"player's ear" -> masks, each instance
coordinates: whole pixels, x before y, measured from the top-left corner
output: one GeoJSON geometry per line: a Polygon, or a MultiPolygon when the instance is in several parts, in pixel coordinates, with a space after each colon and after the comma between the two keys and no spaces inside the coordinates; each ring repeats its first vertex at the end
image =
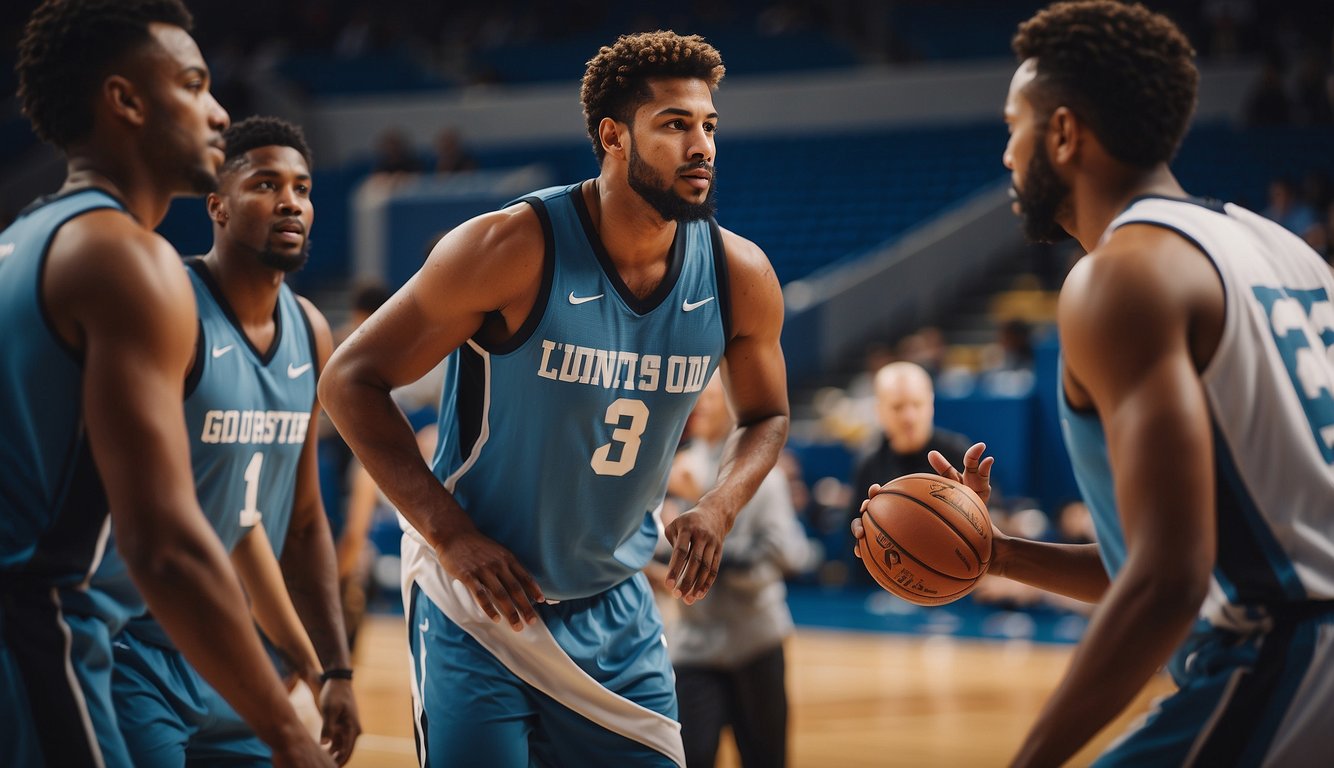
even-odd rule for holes
{"type": "Polygon", "coordinates": [[[620,123],[609,117],[603,117],[598,127],[600,141],[606,153],[624,159],[626,155],[626,148],[625,143],[628,136],[628,126],[620,123]]]}
{"type": "Polygon", "coordinates": [[[1053,163],[1062,164],[1070,162],[1078,152],[1085,127],[1072,110],[1062,105],[1054,110],[1048,122],[1046,134],[1049,153],[1053,163]]]}
{"type": "Polygon", "coordinates": [[[209,216],[212,221],[221,226],[225,226],[228,219],[228,215],[225,203],[221,197],[215,193],[209,193],[206,198],[206,205],[209,216]]]}
{"type": "Polygon", "coordinates": [[[104,79],[101,92],[102,99],[113,114],[137,127],[142,127],[146,121],[146,113],[144,101],[136,86],[128,78],[118,75],[112,75],[104,79]]]}

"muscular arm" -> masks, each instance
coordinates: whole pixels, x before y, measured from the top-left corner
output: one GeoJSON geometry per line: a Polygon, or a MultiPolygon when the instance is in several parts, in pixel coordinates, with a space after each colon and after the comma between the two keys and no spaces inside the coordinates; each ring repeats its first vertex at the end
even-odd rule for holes
{"type": "MultiPolygon", "coordinates": [[[[333,543],[319,488],[317,450],[318,430],[309,429],[297,471],[291,523],[288,530],[280,563],[287,589],[324,670],[350,669],[351,663],[344,624],[333,543]]],[[[320,691],[321,712],[324,718],[323,740],[331,742],[336,760],[341,764],[347,762],[361,729],[350,679],[329,679],[320,691]]],[[[332,351],[332,335],[326,319],[310,302],[301,297],[302,308],[309,320],[314,334],[318,370],[325,369],[332,351]]],[[[310,425],[318,423],[318,402],[313,409],[310,425]]]]}
{"type": "Polygon", "coordinates": [[[470,518],[429,469],[420,452],[409,423],[389,395],[392,388],[415,381],[480,330],[489,312],[499,312],[511,333],[521,325],[532,305],[541,277],[544,242],[536,214],[524,204],[466,222],[437,243],[422,269],[334,353],[320,383],[320,399],[335,425],[386,496],[433,548],[446,571],[469,588],[479,605],[494,621],[503,618],[517,630],[537,619],[531,603],[542,598],[537,584],[509,551],[479,533],[470,518]]]}
{"type": "Polygon", "coordinates": [[[278,754],[315,746],[306,737],[253,627],[243,593],[223,547],[203,516],[195,497],[182,400],[183,383],[195,344],[196,314],[192,290],[178,257],[162,239],[142,230],[121,213],[90,213],[62,229],[51,249],[43,297],[63,338],[84,352],[83,408],[89,442],[106,491],[119,549],[136,584],[154,614],[192,664],[278,754]],[[78,257],[91,252],[96,258],[78,257]]]}
{"type": "Polygon", "coordinates": [[[673,547],[667,584],[674,594],[689,604],[704,597],[717,577],[725,535],[731,528],[737,515],[776,462],[787,436],[789,417],[785,365],[779,341],[783,319],[782,291],[765,254],[751,242],[724,230],[724,241],[728,256],[733,335],[727,344],[721,369],[730,404],[736,413],[738,426],[727,442],[715,485],[701,497],[696,507],[679,516],[665,531],[673,547]]]}
{"type": "Polygon", "coordinates": [[[1198,305],[1215,301],[1221,315],[1222,290],[1206,260],[1174,235],[1141,227],[1119,231],[1101,252],[1075,269],[1061,299],[1059,320],[1067,369],[1093,402],[1105,428],[1127,554],[1126,563],[1101,602],[1061,684],[1045,706],[1015,761],[1023,765],[1051,765],[1064,761],[1121,711],[1187,635],[1208,588],[1215,548],[1212,438],[1206,398],[1192,353],[1190,335],[1199,322],[1198,305]]]}
{"type": "Polygon", "coordinates": [[[290,599],[266,532],[261,525],[256,525],[242,537],[231,553],[231,559],[250,599],[252,613],[260,627],[296,668],[300,676],[317,690],[321,668],[317,655],[290,599]]]}

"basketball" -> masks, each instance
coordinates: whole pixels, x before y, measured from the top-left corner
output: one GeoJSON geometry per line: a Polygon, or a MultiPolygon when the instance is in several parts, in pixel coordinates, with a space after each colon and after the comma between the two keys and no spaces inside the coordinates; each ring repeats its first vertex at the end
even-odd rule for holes
{"type": "Polygon", "coordinates": [[[880,493],[872,498],[861,516],[866,536],[862,541],[862,561],[879,585],[892,594],[917,605],[942,605],[961,598],[972,590],[985,572],[992,554],[992,531],[989,513],[979,497],[964,485],[933,474],[917,473],[900,477],[883,486],[880,493]]]}

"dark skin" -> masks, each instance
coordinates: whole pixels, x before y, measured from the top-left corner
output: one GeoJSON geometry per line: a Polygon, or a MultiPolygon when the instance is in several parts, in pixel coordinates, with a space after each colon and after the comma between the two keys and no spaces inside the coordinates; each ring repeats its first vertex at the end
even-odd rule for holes
{"type": "MultiPolygon", "coordinates": [[[[258,261],[258,251],[268,249],[285,256],[301,253],[314,218],[309,167],[300,153],[291,147],[269,146],[250,149],[238,163],[229,164],[221,179],[219,192],[208,196],[208,212],[214,224],[214,247],[203,259],[248,337],[258,350],[267,350],[276,341],[275,309],[285,273],[258,261]]],[[[336,559],[318,484],[317,431],[310,429],[303,447],[292,505],[292,517],[280,562],[291,600],[306,629],[322,667],[346,669],[351,667],[337,586],[336,559]]],[[[317,689],[324,722],[322,736],[341,766],[350,756],[361,728],[350,680],[331,679],[317,689]]],[[[323,370],[332,352],[332,336],[327,320],[308,300],[299,297],[315,335],[317,366],[323,370]]],[[[313,409],[311,423],[317,423],[318,402],[313,409]]]]}
{"type": "Polygon", "coordinates": [[[94,127],[90,135],[66,148],[69,174],[62,193],[95,186],[124,200],[131,215],[102,210],[76,218],[61,228],[51,244],[41,295],[59,337],[83,357],[83,409],[89,442],[108,497],[118,548],[147,604],[186,657],[273,749],[276,766],[328,766],[332,761],[304,732],[254,630],[241,587],[221,545],[195,501],[183,409],[177,406],[193,352],[196,311],[191,287],[173,248],[152,230],[164,216],[172,195],[195,192],[199,177],[211,178],[222,158],[220,135],[229,118],[208,92],[208,71],[192,38],[177,26],[152,24],[152,44],[132,52],[111,68],[93,97],[94,127]]]}
{"type": "MultiPolygon", "coordinates": [[[[470,338],[493,342],[511,337],[528,317],[540,289],[544,244],[538,217],[529,206],[516,206],[467,221],[440,241],[418,274],[337,350],[320,385],[320,396],[334,422],[384,492],[432,546],[446,572],[467,586],[482,609],[494,620],[508,622],[516,631],[538,620],[532,604],[544,600],[541,588],[507,548],[479,533],[466,512],[436,479],[422,459],[409,426],[388,395],[391,388],[414,381],[470,338]]],[[[666,529],[673,548],[666,587],[688,604],[705,596],[716,577],[724,539],[738,512],[772,466],[786,437],[788,418],[785,372],[778,342],[782,319],[781,290],[765,256],[753,243],[724,230],[733,307],[733,331],[720,368],[740,424],[731,437],[717,484],[666,529]]],[[[635,113],[634,126],[604,117],[598,135],[607,154],[598,177],[581,188],[597,230],[623,281],[639,296],[648,296],[664,277],[676,228],[628,186],[630,144],[689,203],[703,202],[712,180],[698,169],[680,172],[688,163],[714,160],[713,132],[718,122],[708,85],[700,79],[667,78],[651,81],[655,96],[635,113]]]]}
{"type": "MultiPolygon", "coordinates": [[[[1045,152],[1070,193],[1057,221],[1089,251],[1069,275],[1058,304],[1058,323],[1065,364],[1062,385],[1072,407],[1097,413],[1105,432],[1128,559],[1114,581],[1108,582],[1093,546],[1067,547],[998,537],[991,572],[1081,599],[1099,602],[1064,679],[1046,704],[1013,762],[1017,765],[1056,765],[1068,759],[1126,707],[1187,636],[1207,593],[1216,550],[1213,447],[1208,406],[1200,375],[1217,349],[1224,318],[1224,289],[1208,258],[1186,240],[1163,228],[1131,224],[1106,235],[1107,225],[1139,195],[1187,196],[1164,164],[1147,169],[1131,168],[1110,155],[1086,122],[1065,106],[1043,115],[1033,104],[1041,102],[1040,62],[1028,60],[1016,72],[1004,110],[1012,134],[1003,159],[1021,190],[1031,152],[1045,152]]],[[[959,476],[942,456],[932,462],[943,475],[961,478],[976,490],[986,487],[985,477],[968,469],[982,453],[976,445],[964,459],[965,472],[959,476]]]]}

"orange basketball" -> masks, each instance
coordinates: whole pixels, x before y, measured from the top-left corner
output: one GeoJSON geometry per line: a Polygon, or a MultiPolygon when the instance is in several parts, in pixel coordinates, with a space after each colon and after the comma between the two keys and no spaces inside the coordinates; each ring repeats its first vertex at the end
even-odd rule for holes
{"type": "Polygon", "coordinates": [[[880,493],[872,498],[861,516],[866,536],[861,542],[863,563],[878,583],[888,592],[918,605],[940,605],[954,601],[970,592],[984,574],[992,553],[992,528],[988,511],[978,496],[964,485],[933,474],[918,473],[900,477],[883,486],[880,493]]]}

